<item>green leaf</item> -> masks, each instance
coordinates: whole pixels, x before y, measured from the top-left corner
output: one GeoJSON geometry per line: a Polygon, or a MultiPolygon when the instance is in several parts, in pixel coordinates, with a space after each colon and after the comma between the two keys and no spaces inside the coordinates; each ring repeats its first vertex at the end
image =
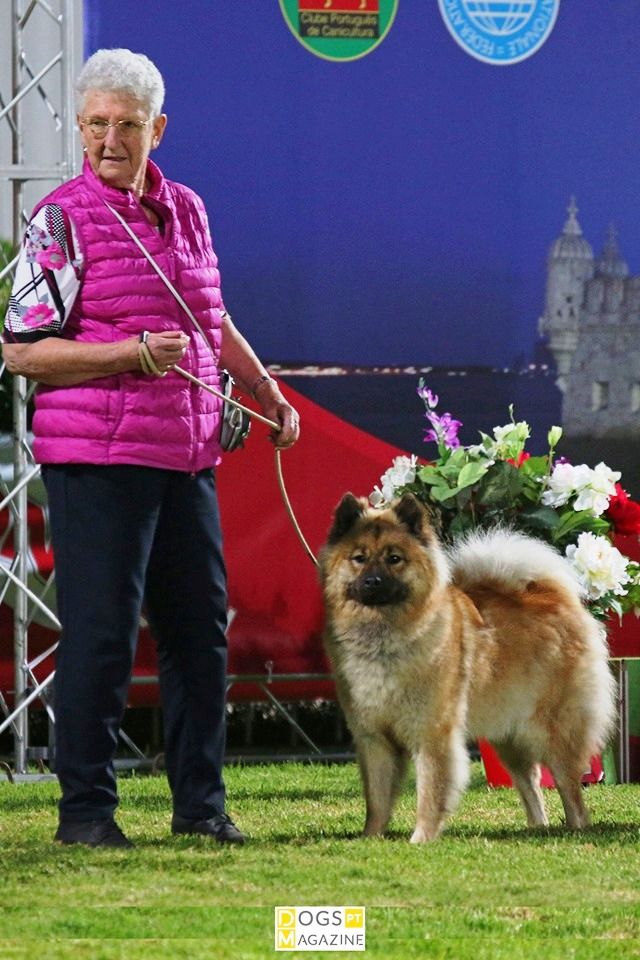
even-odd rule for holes
{"type": "Polygon", "coordinates": [[[426,484],[430,485],[442,482],[442,479],[439,468],[432,465],[427,465],[422,467],[418,470],[416,475],[419,480],[426,484]]]}
{"type": "Polygon", "coordinates": [[[461,512],[464,511],[472,498],[473,491],[472,491],[471,487],[466,487],[456,493],[455,504],[457,510],[461,512]]]}
{"type": "Polygon", "coordinates": [[[461,446],[454,449],[451,454],[449,461],[456,464],[460,467],[465,462],[468,456],[467,452],[465,447],[461,446]]]}
{"type": "Polygon", "coordinates": [[[545,456],[536,456],[524,461],[519,469],[521,473],[528,477],[535,478],[542,477],[547,474],[548,466],[548,458],[545,456]]]}
{"type": "Polygon", "coordinates": [[[609,531],[611,526],[608,520],[593,516],[590,511],[578,511],[568,510],[561,514],[559,523],[554,531],[553,538],[556,543],[565,539],[571,535],[571,539],[575,539],[580,532],[591,532],[597,535],[606,535],[609,531]]]}
{"type": "Polygon", "coordinates": [[[533,508],[525,508],[519,511],[519,517],[526,528],[533,531],[545,531],[549,532],[555,529],[560,522],[560,518],[557,512],[551,507],[541,505],[533,508]]]}
{"type": "Polygon", "coordinates": [[[446,485],[433,485],[430,492],[433,499],[440,503],[442,503],[454,497],[456,491],[446,485]]]}
{"type": "Polygon", "coordinates": [[[489,464],[485,461],[472,461],[465,464],[460,471],[458,478],[458,482],[457,486],[458,490],[471,486],[479,481],[487,472],[489,468],[489,464]]]}
{"type": "Polygon", "coordinates": [[[603,517],[590,517],[588,530],[598,535],[606,536],[610,534],[612,526],[610,522],[603,517]]]}
{"type": "Polygon", "coordinates": [[[449,536],[454,539],[474,529],[475,525],[471,513],[457,513],[454,517],[449,526],[449,536]]]}
{"type": "Polygon", "coordinates": [[[501,507],[508,510],[514,506],[522,490],[523,482],[518,469],[508,463],[501,461],[494,464],[482,480],[477,500],[480,505],[501,507]]]}
{"type": "Polygon", "coordinates": [[[622,605],[619,599],[615,596],[606,597],[607,603],[608,608],[612,611],[618,616],[619,620],[621,620],[624,612],[622,605]]]}

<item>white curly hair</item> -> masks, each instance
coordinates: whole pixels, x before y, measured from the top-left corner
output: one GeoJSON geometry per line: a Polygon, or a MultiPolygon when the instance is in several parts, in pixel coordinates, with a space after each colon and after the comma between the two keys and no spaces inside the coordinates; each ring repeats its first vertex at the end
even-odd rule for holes
{"type": "Polygon", "coordinates": [[[147,106],[151,117],[156,118],[161,114],[165,91],[164,81],[160,72],[153,62],[145,55],[122,48],[101,49],[92,54],[85,63],[75,83],[76,107],[78,113],[82,113],[87,94],[92,91],[120,93],[132,96],[147,106]]]}

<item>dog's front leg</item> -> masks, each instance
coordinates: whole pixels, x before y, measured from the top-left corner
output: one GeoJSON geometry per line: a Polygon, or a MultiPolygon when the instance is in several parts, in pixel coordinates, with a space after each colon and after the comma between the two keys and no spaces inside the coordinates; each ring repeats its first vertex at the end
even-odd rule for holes
{"type": "Polygon", "coordinates": [[[416,826],[411,838],[412,844],[435,840],[443,828],[447,816],[455,806],[468,777],[468,755],[463,741],[460,736],[450,734],[448,738],[445,733],[439,741],[435,750],[420,749],[415,757],[417,796],[416,826]]]}
{"type": "Polygon", "coordinates": [[[443,771],[437,767],[434,757],[425,752],[420,752],[415,758],[417,797],[416,825],[411,838],[411,843],[419,843],[434,840],[441,831],[444,820],[444,811],[438,797],[437,779],[441,779],[443,771]]]}
{"type": "Polygon", "coordinates": [[[406,757],[397,747],[384,737],[379,735],[366,735],[357,739],[356,743],[358,760],[366,801],[366,819],[363,833],[367,836],[383,834],[390,819],[396,797],[401,787],[406,767],[406,757]]]}

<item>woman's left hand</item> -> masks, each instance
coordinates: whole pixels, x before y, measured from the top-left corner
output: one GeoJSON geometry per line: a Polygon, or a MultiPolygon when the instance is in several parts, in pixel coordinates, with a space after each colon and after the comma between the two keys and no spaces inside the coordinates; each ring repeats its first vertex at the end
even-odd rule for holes
{"type": "Polygon", "coordinates": [[[272,430],[270,438],[278,450],[291,447],[299,438],[299,415],[283,396],[275,379],[268,376],[248,342],[239,332],[226,311],[222,315],[222,339],[220,351],[220,366],[229,371],[239,385],[243,385],[259,404],[265,417],[280,425],[280,430],[272,430]]]}
{"type": "Polygon", "coordinates": [[[299,415],[292,406],[285,401],[276,408],[276,415],[271,417],[282,425],[279,432],[273,431],[270,438],[278,449],[285,449],[291,447],[299,439],[300,433],[299,415]]]}
{"type": "Polygon", "coordinates": [[[256,392],[256,399],[262,408],[262,412],[267,418],[280,424],[280,430],[271,432],[270,439],[278,449],[285,449],[291,447],[299,439],[300,431],[299,415],[295,409],[286,401],[274,379],[262,384],[256,392]]]}

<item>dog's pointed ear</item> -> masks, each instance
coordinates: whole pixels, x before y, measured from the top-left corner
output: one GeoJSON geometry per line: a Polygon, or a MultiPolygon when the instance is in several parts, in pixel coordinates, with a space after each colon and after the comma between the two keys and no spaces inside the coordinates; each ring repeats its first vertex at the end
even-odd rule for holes
{"type": "Polygon", "coordinates": [[[429,525],[426,512],[423,506],[412,493],[405,493],[401,498],[394,506],[394,511],[399,519],[405,526],[408,529],[409,533],[419,539],[424,539],[429,525]]]}
{"type": "Polygon", "coordinates": [[[354,525],[364,514],[364,508],[362,504],[353,494],[349,492],[344,495],[335,511],[334,516],[333,523],[328,536],[328,543],[331,544],[335,543],[342,539],[351,529],[354,525]]]}

